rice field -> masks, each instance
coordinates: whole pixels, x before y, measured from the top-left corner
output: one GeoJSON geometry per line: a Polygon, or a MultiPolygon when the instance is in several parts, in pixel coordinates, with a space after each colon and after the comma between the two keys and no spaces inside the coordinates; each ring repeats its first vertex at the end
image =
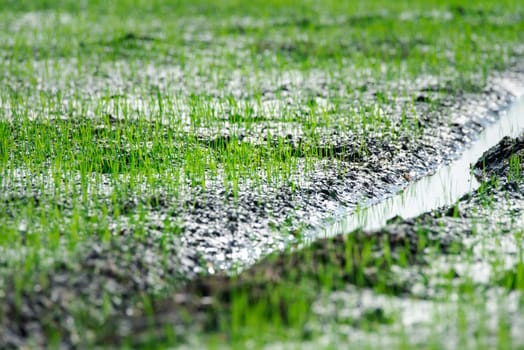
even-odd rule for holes
{"type": "MultiPolygon", "coordinates": [[[[391,349],[523,349],[523,227],[522,136],[493,140],[494,145],[462,175],[476,179],[480,187],[444,206],[436,206],[411,217],[395,217],[373,229],[341,227],[333,237],[324,237],[321,229],[403,192],[460,157],[485,129],[504,118],[524,93],[524,5],[514,0],[464,2],[458,1],[254,1],[88,1],[0,0],[0,348],[150,348],[391,349]]],[[[431,194],[413,193],[422,201],[431,194]]]]}

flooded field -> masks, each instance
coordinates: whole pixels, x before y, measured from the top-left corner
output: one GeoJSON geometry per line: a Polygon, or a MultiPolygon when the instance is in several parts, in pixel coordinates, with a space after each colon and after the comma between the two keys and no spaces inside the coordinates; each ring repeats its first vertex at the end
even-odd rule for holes
{"type": "Polygon", "coordinates": [[[329,224],[305,234],[306,238],[324,237],[351,232],[359,228],[366,230],[379,229],[387,224],[388,220],[395,218],[413,218],[433,209],[452,205],[463,196],[479,188],[481,184],[477,177],[479,169],[473,170],[472,165],[476,163],[482,154],[494,146],[504,137],[516,137],[524,132],[524,97],[519,97],[508,109],[500,112],[495,122],[488,124],[473,143],[464,149],[458,159],[454,160],[448,165],[440,167],[435,173],[420,179],[408,185],[395,196],[381,200],[377,203],[365,204],[350,215],[341,214],[340,218],[334,217],[335,223],[329,224]]]}
{"type": "Polygon", "coordinates": [[[482,1],[462,6],[453,1],[346,2],[238,1],[117,1],[105,3],[67,1],[6,1],[0,4],[0,326],[0,348],[378,348],[518,348],[524,346],[519,330],[524,326],[522,248],[524,89],[524,7],[518,0],[482,1]]]}

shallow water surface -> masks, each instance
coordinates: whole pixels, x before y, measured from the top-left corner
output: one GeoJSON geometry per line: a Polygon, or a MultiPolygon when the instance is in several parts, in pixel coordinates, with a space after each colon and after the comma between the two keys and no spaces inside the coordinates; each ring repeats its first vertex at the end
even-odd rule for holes
{"type": "Polygon", "coordinates": [[[499,119],[494,123],[487,126],[479,136],[463,153],[459,158],[450,164],[439,169],[433,175],[425,177],[409,185],[400,193],[383,201],[365,208],[357,210],[336,220],[332,223],[324,225],[317,230],[306,233],[306,240],[350,232],[358,228],[369,230],[379,229],[390,219],[397,216],[404,218],[411,218],[436,208],[454,203],[462,196],[478,188],[480,184],[471,172],[470,168],[482,155],[486,151],[497,144],[505,136],[515,137],[524,130],[524,97],[520,97],[506,110],[501,113],[499,119]]]}

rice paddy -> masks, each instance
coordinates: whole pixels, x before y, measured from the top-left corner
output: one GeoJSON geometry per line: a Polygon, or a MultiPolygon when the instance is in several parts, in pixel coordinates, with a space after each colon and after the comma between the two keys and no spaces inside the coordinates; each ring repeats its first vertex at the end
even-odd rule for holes
{"type": "MultiPolygon", "coordinates": [[[[433,206],[411,217],[397,217],[378,227],[337,230],[335,237],[321,238],[321,230],[340,217],[366,211],[373,204],[382,203],[459,158],[492,123],[503,118],[524,90],[524,5],[514,0],[463,2],[453,1],[258,1],[121,1],[103,2],[0,0],[0,348],[6,348],[378,348],[427,348],[515,349],[524,347],[520,329],[524,326],[522,242],[522,137],[491,140],[492,148],[471,165],[478,187],[442,206],[433,206]]],[[[413,193],[420,201],[429,195],[413,193]]]]}

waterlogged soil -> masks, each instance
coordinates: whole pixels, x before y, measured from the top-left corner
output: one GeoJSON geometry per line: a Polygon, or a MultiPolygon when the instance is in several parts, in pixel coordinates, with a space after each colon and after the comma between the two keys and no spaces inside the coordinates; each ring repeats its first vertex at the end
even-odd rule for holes
{"type": "MultiPolygon", "coordinates": [[[[310,305],[322,290],[341,290],[347,285],[379,289],[400,295],[414,296],[413,285],[419,286],[417,297],[433,296],[432,288],[414,281],[424,281],[424,274],[418,270],[404,268],[400,278],[396,266],[424,266],[429,263],[423,253],[425,246],[438,247],[445,253],[457,250],[472,233],[471,220],[486,197],[478,191],[461,200],[456,207],[438,210],[415,219],[399,220],[376,232],[358,232],[316,242],[305,249],[291,254],[273,255],[249,267],[262,256],[274,250],[282,250],[299,242],[297,222],[313,225],[342,207],[351,209],[362,196],[373,202],[400,189],[408,183],[431,172],[440,164],[450,161],[489,122],[520,93],[524,70],[518,64],[513,69],[493,75],[488,85],[479,93],[460,93],[439,102],[438,108],[430,111],[423,97],[416,105],[419,119],[434,126],[424,127],[420,139],[387,144],[369,139],[366,157],[359,159],[352,157],[333,168],[322,167],[293,191],[283,188],[256,193],[241,189],[237,196],[225,202],[220,191],[202,190],[173,212],[175,201],[160,194],[147,198],[131,198],[129,204],[130,208],[144,202],[148,212],[141,236],[125,234],[135,228],[125,222],[112,225],[111,239],[91,239],[79,244],[73,249],[42,260],[32,272],[8,275],[2,281],[2,322],[0,330],[2,345],[16,348],[24,345],[45,346],[57,335],[61,346],[71,347],[98,341],[120,341],[130,334],[150,334],[152,323],[159,337],[167,325],[176,325],[173,334],[179,336],[185,332],[184,325],[214,331],[231,321],[232,305],[238,295],[245,295],[244,305],[274,305],[275,299],[280,307],[267,311],[287,324],[299,323],[288,304],[289,291],[301,290],[301,305],[310,305]],[[184,217],[180,234],[167,237],[161,233],[166,229],[165,217],[172,215],[184,217]],[[150,296],[163,293],[176,285],[182,285],[174,297],[163,301],[150,300],[150,296]],[[229,276],[233,265],[248,269],[236,277],[229,276]],[[384,251],[391,252],[384,261],[384,251]],[[284,296],[284,302],[280,301],[278,292],[284,296]]],[[[484,190],[512,201],[512,211],[521,207],[521,184],[510,179],[508,157],[519,152],[521,143],[506,139],[482,160],[482,176],[499,178],[504,190],[488,184],[484,190]]],[[[30,200],[12,191],[4,199],[6,207],[16,211],[16,201],[30,200]]],[[[351,141],[332,141],[332,149],[340,154],[354,147],[351,141]]],[[[24,251],[13,252],[6,249],[2,259],[23,261],[24,251]]],[[[318,164],[329,164],[330,159],[320,159],[318,164]]],[[[21,223],[20,234],[28,234],[21,223]]],[[[67,198],[61,204],[67,209],[67,198]]]]}
{"type": "MultiPolygon", "coordinates": [[[[17,228],[8,234],[16,238],[0,249],[0,347],[45,347],[54,342],[65,347],[75,347],[105,339],[115,341],[146,328],[140,311],[149,307],[159,314],[155,323],[187,319],[171,309],[177,307],[203,319],[203,328],[216,329],[222,317],[208,310],[222,310],[227,323],[229,303],[236,291],[253,288],[263,301],[273,278],[276,285],[293,286],[303,279],[317,286],[322,265],[310,265],[308,254],[328,266],[354,266],[337,274],[332,288],[340,289],[346,283],[369,287],[379,284],[400,294],[409,292],[406,285],[377,271],[388,270],[380,258],[385,247],[408,247],[403,263],[418,265],[420,238],[414,231],[415,221],[401,221],[379,232],[362,232],[319,242],[295,255],[274,256],[248,268],[269,253],[297,245],[303,230],[313,228],[335,214],[383,199],[455,158],[472,139],[524,90],[524,64],[514,57],[522,54],[521,47],[508,49],[507,69],[487,76],[462,77],[457,66],[435,75],[421,74],[414,80],[377,77],[344,58],[335,72],[310,67],[305,71],[267,68],[252,71],[246,67],[283,57],[290,63],[302,62],[316,53],[320,61],[331,55],[330,51],[288,38],[283,30],[265,41],[227,36],[215,40],[204,17],[180,19],[186,61],[199,64],[179,64],[180,54],[171,50],[160,34],[142,35],[105,28],[114,36],[102,41],[75,38],[76,46],[63,45],[69,36],[57,37],[56,48],[51,48],[46,36],[36,32],[53,29],[56,23],[73,23],[71,15],[48,16],[44,11],[9,17],[1,61],[9,67],[0,73],[6,87],[0,97],[1,127],[13,129],[7,135],[29,149],[20,158],[32,158],[26,129],[60,130],[64,125],[91,132],[100,160],[76,150],[56,163],[73,164],[67,173],[56,173],[45,151],[42,170],[13,166],[2,173],[0,207],[6,226],[17,228]],[[150,165],[139,161],[165,155],[152,147],[154,138],[133,144],[137,129],[148,135],[162,136],[163,132],[149,134],[151,116],[166,108],[176,117],[177,134],[221,155],[239,144],[253,151],[280,143],[282,163],[295,166],[285,184],[261,174],[257,185],[237,175],[238,189],[232,190],[223,168],[202,187],[197,182],[171,190],[145,183],[141,192],[124,194],[128,167],[146,171],[150,165]],[[68,231],[77,216],[78,197],[87,209],[87,221],[79,221],[81,236],[68,231]],[[152,303],[149,299],[179,286],[179,300],[152,303]],[[77,170],[91,163],[95,166],[85,193],[77,170]],[[61,216],[51,234],[41,225],[56,210],[61,216]],[[125,128],[124,138],[116,144],[104,143],[125,128]],[[318,124],[315,143],[310,140],[308,123],[318,124]],[[192,118],[213,111],[209,121],[195,122],[192,118]],[[43,219],[40,225],[24,220],[32,215],[43,219]],[[472,80],[467,91],[453,83],[472,80]],[[349,243],[354,247],[344,254],[336,249],[349,243]],[[248,269],[238,279],[228,276],[241,269],[248,269]],[[16,117],[26,113],[28,121],[19,125],[16,117]],[[191,103],[205,107],[202,111],[191,111],[191,103]],[[253,50],[257,53],[255,62],[245,55],[253,50]],[[120,157],[118,167],[112,164],[117,153],[120,157]],[[100,232],[100,223],[106,224],[107,232],[100,232]],[[168,58],[151,60],[150,54],[168,58]],[[111,194],[118,193],[116,206],[111,194]],[[9,37],[20,34],[20,42],[9,37]],[[231,56],[232,63],[220,59],[231,56]],[[352,130],[343,127],[355,123],[352,130]]],[[[379,46],[382,59],[400,58],[426,49],[427,43],[414,40],[388,41],[346,46],[338,55],[357,50],[366,55],[379,46]]],[[[414,22],[427,18],[445,22],[458,15],[474,22],[477,15],[460,8],[450,12],[402,13],[401,21],[414,22]]],[[[433,223],[456,225],[449,216],[427,218],[430,228],[424,241],[452,249],[455,236],[442,237],[433,223]]],[[[386,20],[381,14],[344,19],[322,18],[317,25],[325,28],[386,20]]],[[[224,31],[258,32],[256,19],[238,19],[238,28],[224,22],[224,31]]],[[[519,13],[514,19],[494,13],[482,15],[487,24],[520,22],[519,13]]],[[[307,18],[288,20],[274,25],[307,27],[316,22],[307,18]]],[[[59,134],[50,146],[48,152],[70,141],[59,134]]],[[[318,287],[304,292],[304,304],[314,300],[318,287]]],[[[130,28],[148,33],[151,29],[133,22],[130,28]]],[[[278,316],[293,322],[284,305],[278,316]]],[[[170,152],[185,148],[174,139],[170,152]]],[[[258,295],[248,294],[248,301],[257,301],[258,295]]],[[[478,47],[488,53],[492,47],[478,47]]],[[[463,236],[460,226],[455,235],[463,236]]]]}
{"type": "Polygon", "coordinates": [[[125,339],[135,345],[165,339],[167,333],[196,347],[203,338],[192,338],[193,333],[219,334],[219,339],[248,344],[253,335],[269,346],[284,347],[327,348],[353,344],[355,348],[408,345],[418,347],[436,346],[440,348],[476,348],[489,344],[502,346],[501,330],[506,332],[511,346],[524,346],[524,338],[519,330],[524,323],[524,319],[519,299],[523,276],[519,274],[524,243],[520,233],[524,225],[522,214],[524,183],[521,176],[523,170],[524,140],[524,136],[514,139],[506,137],[486,153],[472,167],[483,185],[477,190],[464,196],[453,206],[440,208],[411,219],[396,218],[380,230],[369,232],[358,231],[317,241],[302,249],[270,255],[234,277],[223,273],[197,277],[169,297],[139,306],[132,316],[111,323],[102,341],[119,343],[125,339]],[[281,326],[290,343],[282,342],[282,338],[261,337],[261,330],[270,334],[281,326]],[[460,317],[465,317],[469,321],[460,329],[460,317]],[[255,315],[256,321],[250,321],[250,315],[255,315]]]}
{"type": "MultiPolygon", "coordinates": [[[[237,195],[230,194],[224,203],[224,191],[219,188],[200,192],[183,206],[190,209],[183,213],[184,223],[182,238],[184,261],[195,261],[195,254],[214,271],[250,265],[270,251],[283,248],[296,240],[302,229],[316,226],[338,213],[352,210],[359,205],[366,205],[396,193],[408,184],[432,172],[440,165],[451,161],[476,135],[487,124],[497,118],[497,114],[522,92],[521,78],[524,74],[524,69],[515,67],[511,72],[494,77],[480,94],[460,93],[437,101],[438,108],[434,110],[427,92],[420,90],[415,109],[408,122],[418,123],[411,136],[404,134],[393,142],[379,134],[366,136],[364,148],[357,135],[340,133],[335,130],[326,131],[324,146],[318,144],[318,158],[310,167],[311,172],[307,172],[300,156],[302,144],[300,134],[285,131],[279,136],[286,140],[297,163],[296,176],[291,178],[290,182],[276,188],[267,185],[256,191],[250,190],[249,185],[240,184],[237,195]]],[[[202,272],[202,263],[196,263],[183,266],[185,275],[193,275],[202,272]]],[[[393,120],[398,120],[400,112],[393,109],[386,112],[391,115],[393,120]]],[[[226,142],[222,138],[216,145],[226,142]]],[[[422,88],[432,90],[431,85],[422,88]]],[[[268,142],[265,138],[259,141],[268,142]]]]}

